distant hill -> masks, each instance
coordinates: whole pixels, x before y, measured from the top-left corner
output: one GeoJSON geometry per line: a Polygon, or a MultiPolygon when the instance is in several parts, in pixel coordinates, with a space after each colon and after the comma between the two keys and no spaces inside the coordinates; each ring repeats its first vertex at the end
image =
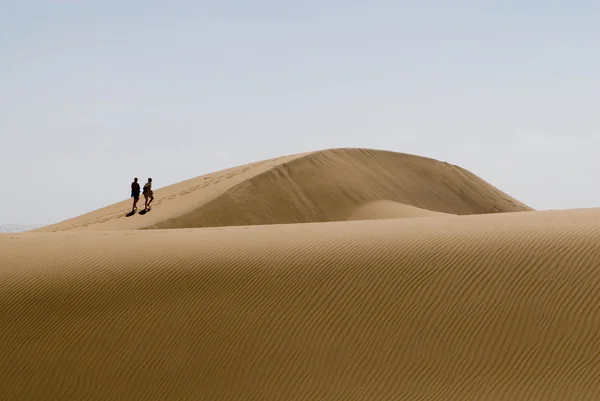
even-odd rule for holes
{"type": "Polygon", "coordinates": [[[35,225],[13,224],[0,224],[0,233],[5,233],[22,232],[34,229],[42,226],[40,225],[35,225]]]}

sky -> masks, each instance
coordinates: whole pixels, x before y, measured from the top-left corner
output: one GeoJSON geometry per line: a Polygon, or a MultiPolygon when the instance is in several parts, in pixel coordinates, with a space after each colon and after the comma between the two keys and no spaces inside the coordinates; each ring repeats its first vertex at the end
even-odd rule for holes
{"type": "Polygon", "coordinates": [[[299,2],[258,0],[184,1],[0,1],[0,223],[50,224],[129,198],[132,177],[153,178],[155,188],[236,165],[305,151],[344,147],[376,148],[425,156],[460,165],[537,210],[600,206],[600,4],[597,0],[413,1],[304,0],[299,2]]]}

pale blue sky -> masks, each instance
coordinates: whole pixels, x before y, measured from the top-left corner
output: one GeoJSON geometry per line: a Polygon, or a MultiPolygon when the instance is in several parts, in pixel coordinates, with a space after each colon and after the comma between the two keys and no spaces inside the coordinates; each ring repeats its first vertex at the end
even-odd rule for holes
{"type": "Polygon", "coordinates": [[[286,154],[333,147],[367,147],[419,154],[461,165],[536,209],[600,206],[600,1],[400,1],[310,0],[300,1],[215,1],[0,1],[0,168],[2,181],[0,223],[52,223],[128,198],[131,178],[153,176],[156,188],[230,166],[286,154]]]}

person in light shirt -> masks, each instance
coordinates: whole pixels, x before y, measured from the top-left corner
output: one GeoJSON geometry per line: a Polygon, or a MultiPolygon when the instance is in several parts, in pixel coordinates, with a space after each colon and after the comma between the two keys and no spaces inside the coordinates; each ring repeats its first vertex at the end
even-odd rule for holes
{"type": "Polygon", "coordinates": [[[152,178],[148,178],[148,182],[144,185],[143,189],[143,193],[145,200],[145,209],[143,210],[147,211],[152,210],[150,206],[153,200],[154,200],[152,188],[152,178]]]}

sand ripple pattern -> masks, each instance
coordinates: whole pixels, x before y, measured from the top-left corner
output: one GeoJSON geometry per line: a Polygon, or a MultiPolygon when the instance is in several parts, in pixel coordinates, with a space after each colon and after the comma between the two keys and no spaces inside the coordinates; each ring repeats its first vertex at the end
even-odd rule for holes
{"type": "Polygon", "coordinates": [[[600,210],[576,210],[565,212],[535,212],[458,217],[151,231],[37,233],[0,236],[0,393],[3,400],[541,400],[600,400],[600,210]]]}

